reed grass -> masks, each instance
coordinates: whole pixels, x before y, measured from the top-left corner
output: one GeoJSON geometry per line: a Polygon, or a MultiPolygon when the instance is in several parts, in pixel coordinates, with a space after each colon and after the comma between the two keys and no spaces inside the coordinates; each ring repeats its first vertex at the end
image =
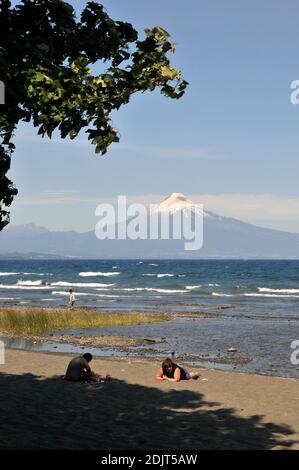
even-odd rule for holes
{"type": "Polygon", "coordinates": [[[101,312],[90,309],[79,309],[69,310],[61,308],[44,308],[32,307],[28,308],[11,307],[7,308],[0,308],[0,329],[3,333],[37,335],[48,333],[52,331],[69,329],[70,328],[90,328],[112,326],[122,326],[161,322],[166,320],[168,316],[161,314],[135,312],[101,312]]]}

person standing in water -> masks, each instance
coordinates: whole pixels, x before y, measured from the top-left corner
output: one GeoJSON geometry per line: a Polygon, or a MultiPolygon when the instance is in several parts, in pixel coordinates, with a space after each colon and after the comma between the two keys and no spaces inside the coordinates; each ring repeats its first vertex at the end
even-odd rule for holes
{"type": "Polygon", "coordinates": [[[74,305],[76,300],[75,295],[72,289],[70,289],[69,292],[69,306],[72,310],[74,307],[74,305]]]}

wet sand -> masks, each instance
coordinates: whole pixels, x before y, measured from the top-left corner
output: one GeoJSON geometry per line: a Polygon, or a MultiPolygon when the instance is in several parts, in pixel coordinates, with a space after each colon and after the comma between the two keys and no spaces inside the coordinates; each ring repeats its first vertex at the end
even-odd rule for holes
{"type": "Polygon", "coordinates": [[[93,370],[103,375],[110,373],[113,378],[110,383],[88,384],[67,383],[62,378],[71,355],[41,353],[6,349],[6,364],[0,366],[0,388],[1,392],[0,409],[0,449],[164,449],[168,450],[187,449],[299,449],[299,383],[297,379],[200,369],[200,380],[184,381],[177,383],[155,381],[155,374],[160,363],[136,359],[105,360],[96,358],[92,363],[93,370]]]}

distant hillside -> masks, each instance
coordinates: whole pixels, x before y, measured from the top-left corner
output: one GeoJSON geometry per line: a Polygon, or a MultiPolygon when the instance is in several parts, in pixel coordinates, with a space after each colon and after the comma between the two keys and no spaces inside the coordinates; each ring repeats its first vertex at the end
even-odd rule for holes
{"type": "Polygon", "coordinates": [[[25,253],[13,252],[9,252],[11,253],[0,253],[0,260],[7,260],[38,259],[68,259],[71,257],[65,257],[54,254],[44,254],[31,252],[25,253]]]}
{"type": "MultiPolygon", "coordinates": [[[[0,233],[0,254],[2,258],[18,259],[22,258],[39,259],[59,258],[114,259],[132,259],[136,258],[169,259],[241,259],[299,259],[299,234],[263,228],[231,218],[221,216],[205,210],[203,214],[204,226],[204,237],[203,249],[196,251],[185,251],[182,240],[97,240],[94,231],[79,233],[74,231],[54,232],[32,224],[14,227],[9,226],[0,233]]],[[[175,193],[162,202],[158,209],[160,213],[168,211],[172,214],[179,210],[190,209],[196,211],[196,204],[189,200],[179,193],[175,193]]]]}

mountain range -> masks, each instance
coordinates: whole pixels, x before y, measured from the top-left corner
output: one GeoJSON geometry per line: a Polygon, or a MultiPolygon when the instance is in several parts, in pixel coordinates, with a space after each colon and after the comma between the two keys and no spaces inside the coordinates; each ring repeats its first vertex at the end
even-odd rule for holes
{"type": "MultiPolygon", "coordinates": [[[[138,258],[155,259],[209,259],[299,259],[299,234],[259,227],[233,218],[221,216],[209,211],[202,211],[203,219],[203,246],[200,250],[192,251],[184,251],[184,241],[180,240],[98,240],[93,230],[83,233],[72,231],[52,231],[34,224],[6,227],[0,234],[0,258],[63,258],[108,259],[134,259],[138,258]]],[[[198,211],[197,205],[180,193],[174,193],[161,203],[157,209],[159,213],[168,212],[172,215],[179,211],[198,211]]]]}

